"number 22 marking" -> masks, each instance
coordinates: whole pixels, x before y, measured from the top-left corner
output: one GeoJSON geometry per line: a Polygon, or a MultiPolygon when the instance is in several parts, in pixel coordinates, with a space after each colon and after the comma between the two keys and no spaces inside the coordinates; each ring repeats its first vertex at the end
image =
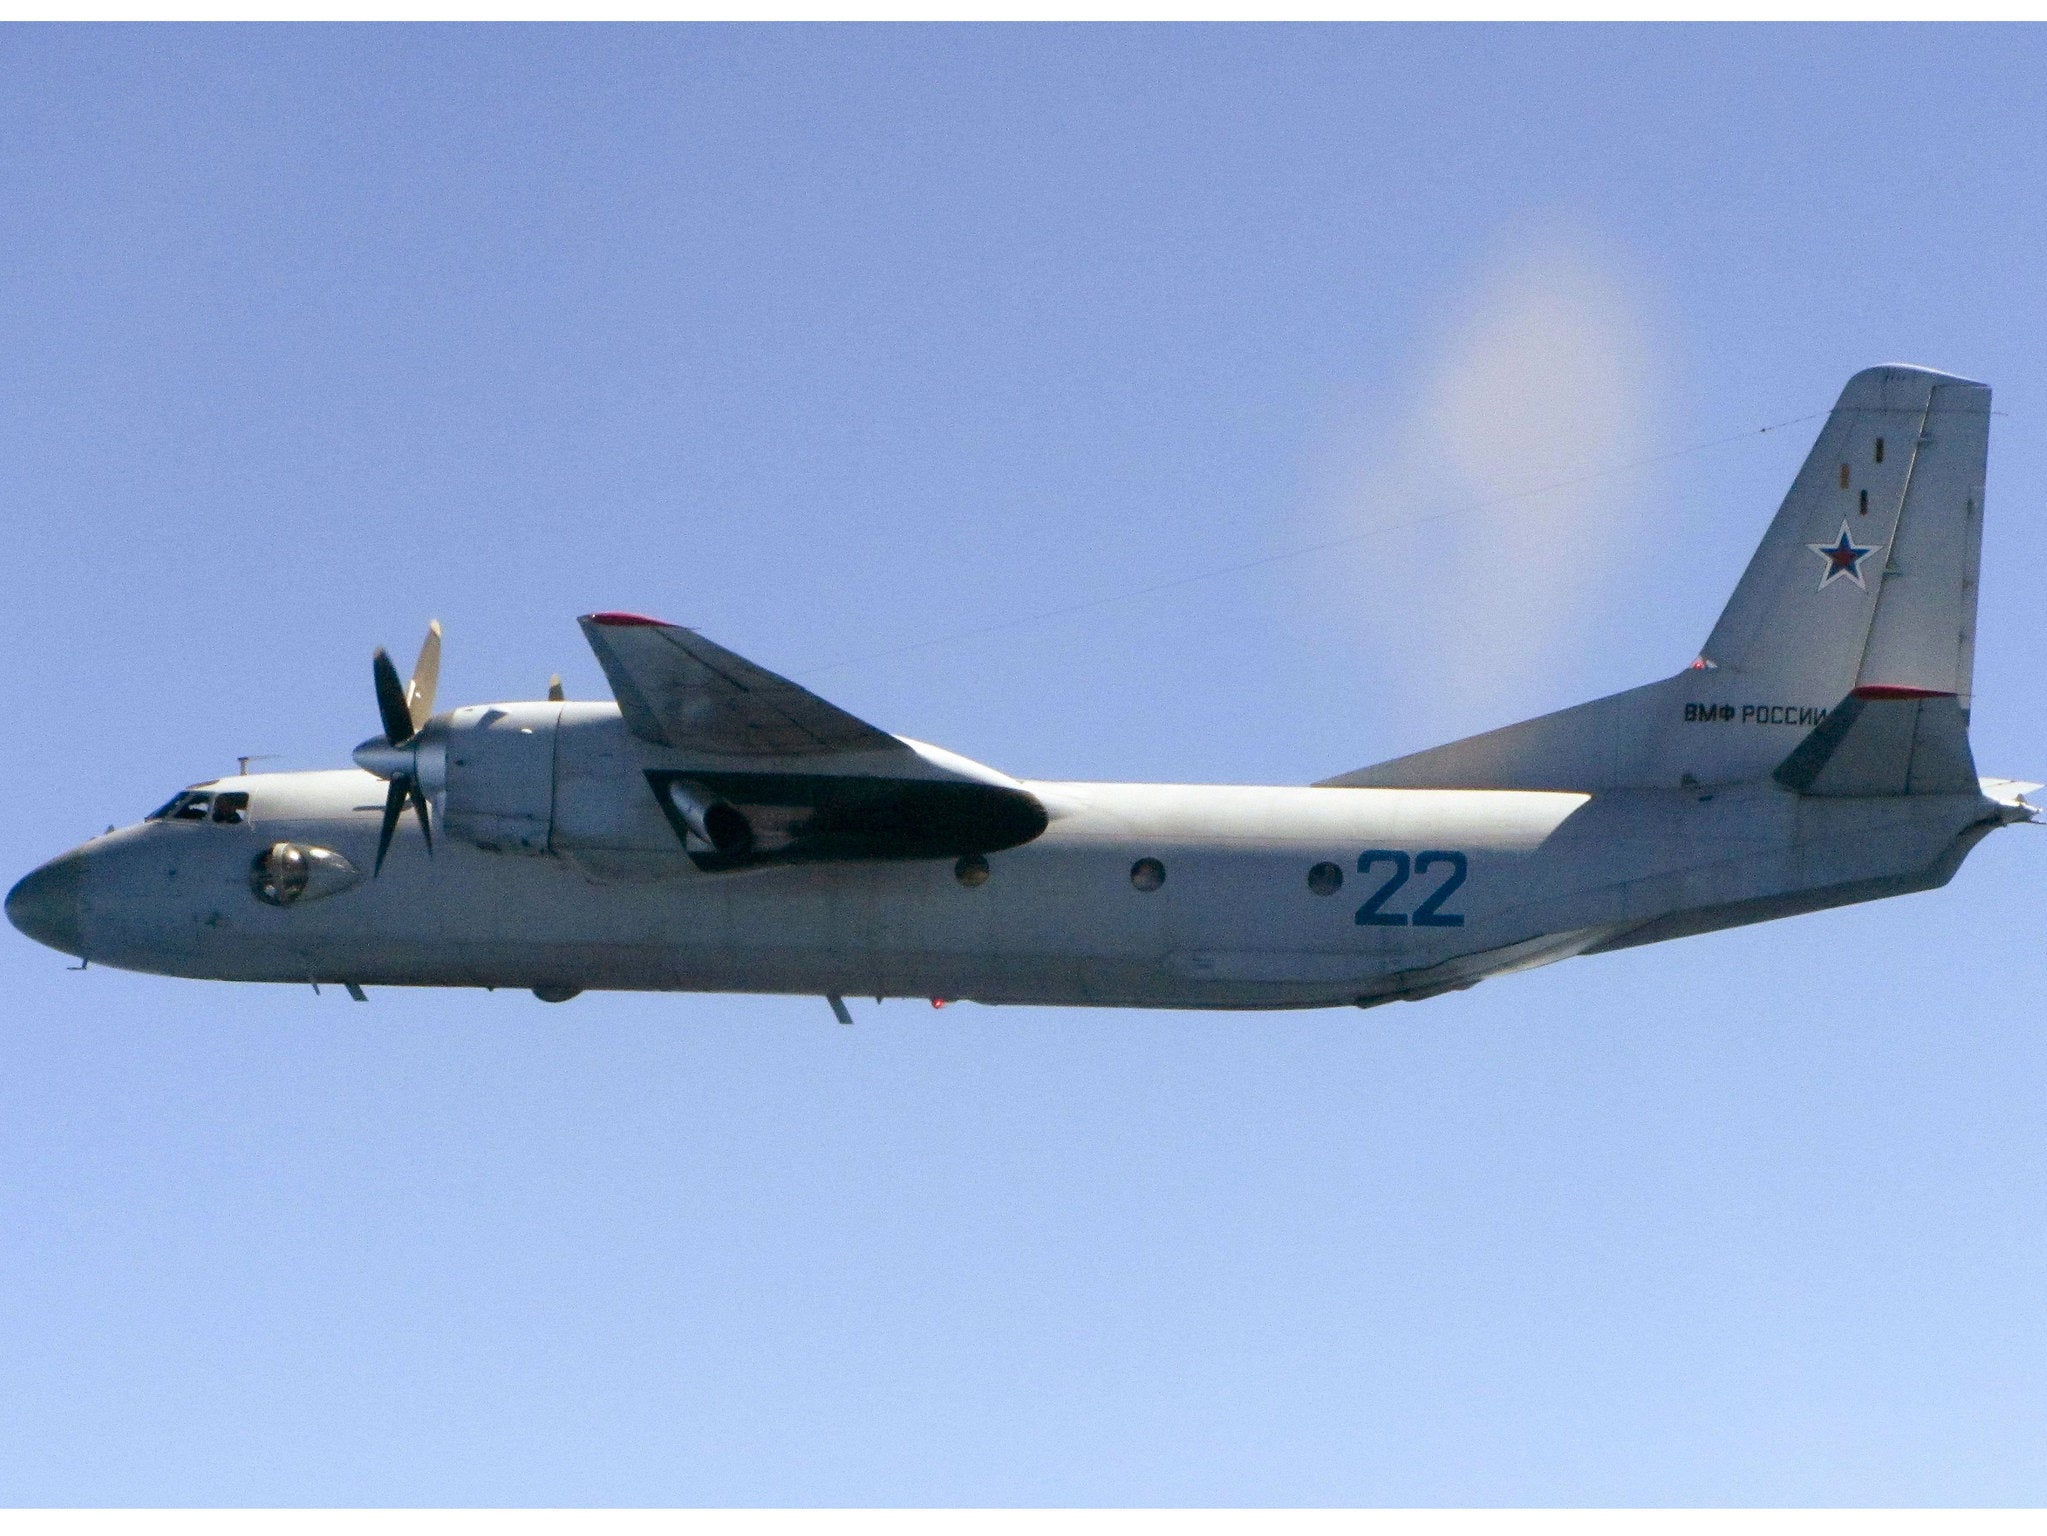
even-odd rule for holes
{"type": "Polygon", "coordinates": [[[1390,864],[1393,872],[1357,911],[1355,922],[1361,926],[1462,926],[1466,920],[1462,914],[1441,911],[1448,898],[1464,884],[1468,873],[1468,861],[1464,852],[1430,849],[1412,857],[1402,850],[1374,849],[1359,855],[1358,872],[1367,876],[1375,865],[1390,864]],[[1384,904],[1414,876],[1441,866],[1448,867],[1448,875],[1411,913],[1383,911],[1384,904]]]}

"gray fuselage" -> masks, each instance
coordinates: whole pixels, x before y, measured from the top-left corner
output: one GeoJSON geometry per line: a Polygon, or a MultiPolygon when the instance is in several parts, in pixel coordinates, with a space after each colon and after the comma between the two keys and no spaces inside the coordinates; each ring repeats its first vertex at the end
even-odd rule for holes
{"type": "Polygon", "coordinates": [[[952,859],[800,863],[707,873],[673,850],[579,850],[541,844],[495,852],[443,833],[430,857],[416,827],[406,824],[379,879],[368,879],[385,786],[357,770],[225,778],[200,789],[249,797],[240,822],[154,820],[102,835],[26,878],[8,903],[17,924],[52,945],[115,967],[188,977],[271,982],[813,993],[1055,1004],[1205,1008],[1305,1007],[1422,997],[1551,959],[1942,884],[1975,840],[2008,817],[1982,795],[1811,801],[1769,785],[1599,793],[1026,782],[1051,816],[1042,836],[986,858],[986,879],[969,885],[952,859]],[[335,852],[351,883],[282,908],[257,897],[251,871],[279,841],[335,852]],[[1132,870],[1154,859],[1165,878],[1152,890],[1132,870]]]}

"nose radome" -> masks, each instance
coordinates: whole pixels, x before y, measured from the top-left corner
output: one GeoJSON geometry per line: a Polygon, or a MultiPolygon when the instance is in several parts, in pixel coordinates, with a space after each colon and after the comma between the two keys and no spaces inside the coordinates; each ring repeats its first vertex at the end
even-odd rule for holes
{"type": "Polygon", "coordinates": [[[80,892],[84,858],[74,851],[50,862],[29,873],[12,888],[5,900],[6,917],[23,934],[47,946],[71,955],[83,955],[80,931],[80,892]]]}

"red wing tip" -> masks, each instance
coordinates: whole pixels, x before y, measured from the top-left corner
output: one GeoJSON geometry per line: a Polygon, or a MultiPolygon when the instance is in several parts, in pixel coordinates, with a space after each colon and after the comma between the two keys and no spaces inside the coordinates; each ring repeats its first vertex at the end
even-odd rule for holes
{"type": "Polygon", "coordinates": [[[630,612],[598,612],[587,616],[588,622],[605,627],[676,627],[666,621],[630,612]]]}
{"type": "Polygon", "coordinates": [[[1862,685],[1852,690],[1852,697],[1867,700],[1912,700],[1954,696],[1951,692],[1903,685],[1862,685]]]}

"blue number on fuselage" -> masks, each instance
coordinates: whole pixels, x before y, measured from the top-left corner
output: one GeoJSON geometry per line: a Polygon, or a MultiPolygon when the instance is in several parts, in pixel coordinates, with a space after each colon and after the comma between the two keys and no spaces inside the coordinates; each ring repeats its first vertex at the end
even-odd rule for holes
{"type": "Polygon", "coordinates": [[[1374,865],[1391,864],[1393,872],[1357,911],[1355,921],[1358,926],[1462,926],[1466,920],[1462,914],[1442,911],[1443,904],[1466,880],[1469,863],[1464,852],[1430,849],[1412,857],[1402,850],[1372,849],[1360,855],[1357,869],[1362,876],[1370,873],[1374,865]],[[1411,874],[1421,874],[1440,866],[1448,867],[1448,877],[1410,913],[1383,911],[1384,905],[1409,879],[1411,874]]]}
{"type": "Polygon", "coordinates": [[[1368,874],[1375,863],[1390,862],[1395,871],[1357,911],[1356,920],[1357,925],[1408,925],[1409,917],[1403,913],[1389,913],[1381,910],[1383,903],[1405,884],[1410,874],[1410,855],[1401,851],[1374,849],[1361,854],[1357,868],[1361,875],[1368,874]]]}
{"type": "Polygon", "coordinates": [[[1468,871],[1466,854],[1456,851],[1433,850],[1418,854],[1414,864],[1415,873],[1420,874],[1440,864],[1449,866],[1450,874],[1436,890],[1415,909],[1411,921],[1418,926],[1462,926],[1465,920],[1462,914],[1441,912],[1442,905],[1465,881],[1468,871]]]}

